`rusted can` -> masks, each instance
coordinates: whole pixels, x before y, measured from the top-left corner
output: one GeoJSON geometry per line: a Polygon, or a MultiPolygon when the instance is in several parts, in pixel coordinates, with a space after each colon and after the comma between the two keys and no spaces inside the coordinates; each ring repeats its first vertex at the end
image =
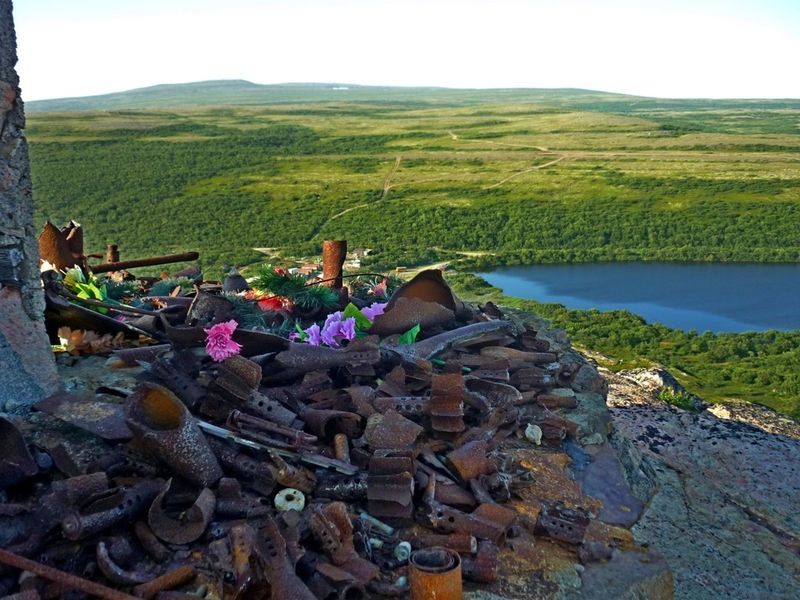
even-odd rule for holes
{"type": "Polygon", "coordinates": [[[461,560],[458,553],[443,547],[433,547],[416,551],[411,554],[409,574],[410,582],[410,600],[460,600],[462,595],[461,560]]]}

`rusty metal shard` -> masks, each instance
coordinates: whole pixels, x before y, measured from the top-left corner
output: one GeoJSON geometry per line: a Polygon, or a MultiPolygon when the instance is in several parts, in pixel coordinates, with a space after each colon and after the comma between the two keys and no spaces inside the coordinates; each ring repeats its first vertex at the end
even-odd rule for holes
{"type": "Polygon", "coordinates": [[[537,352],[523,351],[501,346],[489,346],[481,349],[481,355],[498,359],[514,360],[536,364],[548,364],[556,361],[557,357],[554,353],[548,352],[537,352]]]}
{"type": "Polygon", "coordinates": [[[409,298],[401,297],[386,309],[384,313],[376,317],[369,331],[372,335],[386,336],[402,333],[418,324],[423,330],[432,327],[445,324],[454,320],[455,316],[453,311],[435,302],[427,301],[417,298],[409,298]]]}
{"type": "Polygon", "coordinates": [[[130,440],[134,435],[125,422],[124,408],[122,404],[101,401],[95,399],[90,395],[82,395],[66,392],[58,392],[34,404],[33,408],[97,435],[102,438],[111,441],[121,441],[130,440]]]}
{"type": "Polygon", "coordinates": [[[384,415],[374,415],[368,419],[364,436],[368,444],[375,449],[399,449],[411,446],[422,432],[424,428],[401,415],[393,409],[388,409],[384,415]]]}
{"type": "Polygon", "coordinates": [[[0,489],[10,487],[23,480],[37,474],[39,470],[20,432],[12,422],[4,417],[0,417],[0,440],[4,440],[0,451],[0,489]]]}
{"type": "Polygon", "coordinates": [[[275,358],[276,362],[285,368],[295,371],[302,372],[361,364],[376,365],[380,360],[380,350],[374,341],[368,339],[364,340],[358,340],[343,349],[338,349],[293,342],[289,342],[288,349],[278,353],[275,358]]]}
{"type": "Polygon", "coordinates": [[[488,457],[488,445],[486,441],[481,440],[467,443],[446,455],[446,464],[465,482],[471,479],[497,471],[497,465],[488,457]]]}
{"type": "Polygon", "coordinates": [[[404,416],[410,418],[420,418],[429,412],[430,398],[418,396],[405,396],[403,397],[396,397],[376,398],[372,403],[377,412],[384,413],[391,408],[404,416]]]}

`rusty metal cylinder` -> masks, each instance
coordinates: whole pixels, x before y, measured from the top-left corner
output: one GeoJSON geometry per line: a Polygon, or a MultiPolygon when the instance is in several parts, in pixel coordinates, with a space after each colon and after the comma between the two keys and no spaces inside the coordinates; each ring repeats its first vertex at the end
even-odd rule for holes
{"type": "Polygon", "coordinates": [[[461,560],[458,553],[443,547],[434,547],[415,551],[411,554],[409,573],[411,600],[427,600],[433,598],[440,600],[461,600],[462,594],[461,560]]]}
{"type": "Polygon", "coordinates": [[[323,243],[323,276],[324,284],[334,289],[341,289],[343,284],[342,276],[343,274],[342,268],[346,258],[347,248],[347,240],[325,240],[323,243]]]}
{"type": "Polygon", "coordinates": [[[120,255],[118,247],[116,244],[108,244],[106,251],[106,263],[115,263],[120,261],[120,255]]]}

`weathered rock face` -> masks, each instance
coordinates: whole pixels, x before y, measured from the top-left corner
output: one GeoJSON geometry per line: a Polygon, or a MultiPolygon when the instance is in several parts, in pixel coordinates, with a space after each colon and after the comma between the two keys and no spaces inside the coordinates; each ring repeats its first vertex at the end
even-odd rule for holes
{"type": "Polygon", "coordinates": [[[639,369],[615,374],[605,373],[611,383],[608,401],[615,427],[642,455],[644,468],[654,475],[657,491],[633,531],[636,539],[658,549],[666,558],[675,575],[675,597],[688,599],[721,598],[795,598],[800,587],[800,514],[797,509],[800,496],[800,426],[764,408],[749,404],[714,405],[695,413],[678,409],[658,399],[658,392],[665,387],[681,391],[669,374],[657,369],[639,369]]]}
{"type": "Polygon", "coordinates": [[[44,302],[39,275],[37,242],[33,222],[33,204],[27,145],[23,132],[25,123],[23,105],[20,97],[19,80],[15,70],[16,57],[16,41],[10,0],[0,0],[0,411],[18,412],[55,390],[58,384],[54,363],[45,331],[43,318],[44,302]]]}

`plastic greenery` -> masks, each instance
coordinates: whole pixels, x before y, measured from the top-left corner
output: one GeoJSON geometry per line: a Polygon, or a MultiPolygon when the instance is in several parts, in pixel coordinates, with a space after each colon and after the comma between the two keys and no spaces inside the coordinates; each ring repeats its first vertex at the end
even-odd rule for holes
{"type": "Polygon", "coordinates": [[[147,294],[149,296],[166,296],[172,293],[174,289],[180,286],[183,291],[188,291],[193,289],[194,283],[191,279],[184,277],[172,278],[162,280],[155,283],[150,289],[147,294]]]}
{"type": "MultiPolygon", "coordinates": [[[[114,302],[109,297],[105,283],[101,283],[90,272],[88,277],[84,275],[81,269],[76,266],[65,271],[63,279],[64,286],[75,294],[79,298],[96,300],[104,302],[114,302]]],[[[100,307],[96,307],[97,312],[106,313],[107,309],[100,307]]]]}
{"type": "Polygon", "coordinates": [[[329,311],[335,309],[339,302],[339,298],[335,291],[325,286],[312,284],[304,277],[300,275],[293,275],[282,269],[274,268],[270,265],[264,265],[259,271],[257,277],[251,284],[255,289],[291,300],[300,309],[311,312],[320,311],[329,311]]]}
{"type": "Polygon", "coordinates": [[[398,344],[403,345],[408,345],[414,343],[421,329],[419,323],[407,331],[400,336],[398,340],[398,344]]]}

